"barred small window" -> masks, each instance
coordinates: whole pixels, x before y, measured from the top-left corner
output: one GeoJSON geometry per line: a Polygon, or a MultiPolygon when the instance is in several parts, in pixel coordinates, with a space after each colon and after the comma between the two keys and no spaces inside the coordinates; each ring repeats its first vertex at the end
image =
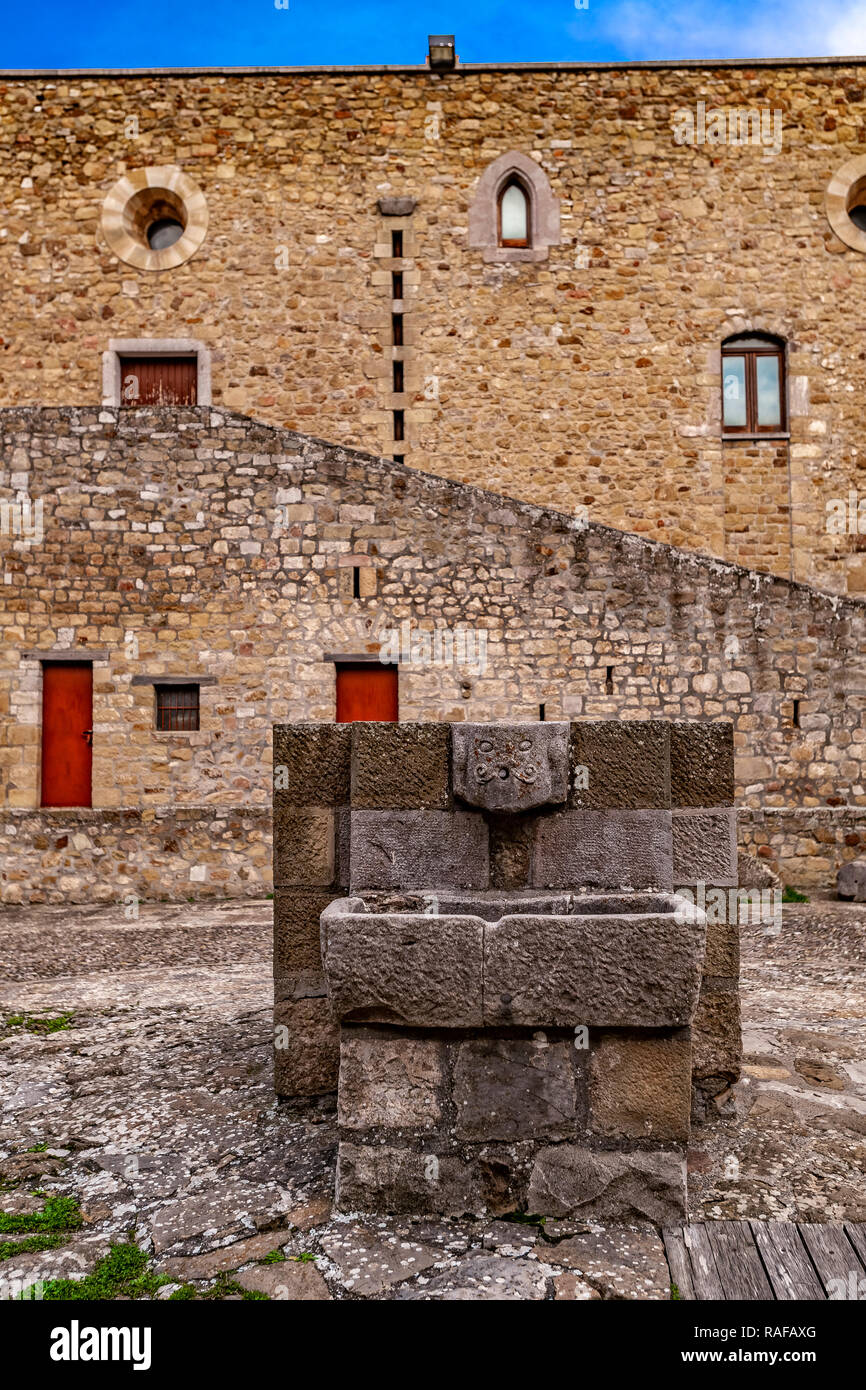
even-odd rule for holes
{"type": "Polygon", "coordinates": [[[199,727],[199,687],[196,683],[187,685],[156,685],[156,729],[162,731],[197,731],[199,727]]]}

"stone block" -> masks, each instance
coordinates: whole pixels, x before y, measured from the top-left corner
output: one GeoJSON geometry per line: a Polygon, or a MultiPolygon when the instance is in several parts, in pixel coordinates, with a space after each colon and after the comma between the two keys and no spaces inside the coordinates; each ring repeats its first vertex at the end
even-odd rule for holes
{"type": "Polygon", "coordinates": [[[645,1151],[623,1152],[596,1151],[575,1145],[562,1144],[545,1148],[538,1154],[531,1173],[528,1197],[528,1211],[534,1214],[562,1217],[573,1215],[605,1221],[650,1220],[660,1226],[681,1222],[686,1216],[686,1165],[682,1154],[668,1151],[645,1151]]]}
{"type": "Polygon", "coordinates": [[[300,970],[322,971],[319,919],[322,912],[335,895],[328,892],[276,889],[274,895],[274,970],[275,990],[280,988],[279,982],[300,970]]]}
{"type": "Polygon", "coordinates": [[[736,915],[725,914],[725,920],[715,920],[708,903],[707,915],[706,948],[703,969],[705,976],[722,976],[737,979],[739,975],[740,957],[740,929],[736,915]]]}
{"type": "MultiPolygon", "coordinates": [[[[578,1026],[648,1028],[688,1026],[697,1001],[705,943],[704,914],[685,905],[683,912],[656,909],[651,900],[645,911],[604,911],[596,915],[546,916],[514,915],[485,928],[484,1009],[486,1026],[573,1027],[578,1026]]],[[[660,907],[681,900],[661,899],[660,907]]]]}
{"type": "Polygon", "coordinates": [[[861,859],[850,861],[842,865],[837,874],[837,895],[840,899],[858,902],[866,902],[866,859],[861,859]]]}
{"type": "Polygon", "coordinates": [[[339,1030],[334,1020],[327,997],[277,1002],[274,1011],[275,1039],[274,1062],[275,1090],[279,1096],[312,1096],[337,1091],[339,1058],[339,1030]]]}
{"type": "Polygon", "coordinates": [[[435,1039],[412,1036],[390,1029],[344,1027],[341,1031],[338,1118],[340,1125],[347,1129],[360,1130],[375,1128],[421,1131],[440,1125],[442,1117],[440,1095],[444,1077],[445,1044],[435,1039]]]}
{"type": "Polygon", "coordinates": [[[521,816],[493,815],[489,821],[490,877],[491,887],[509,890],[524,889],[528,886],[534,830],[533,818],[521,816]]]}
{"type": "Polygon", "coordinates": [[[545,805],[566,803],[568,791],[568,724],[563,722],[514,724],[452,724],[454,793],[467,803],[489,811],[511,813],[525,811],[545,805]]]}
{"type": "Polygon", "coordinates": [[[734,983],[719,984],[709,978],[704,978],[692,1026],[693,1056],[693,1080],[699,1084],[711,1079],[715,1084],[709,1089],[720,1090],[740,1077],[742,1051],[739,991],[734,983]]]}
{"type": "Polygon", "coordinates": [[[700,882],[725,887],[736,886],[738,879],[736,810],[732,808],[675,810],[672,815],[673,861],[674,883],[678,885],[692,885],[700,882]]]}
{"type": "Polygon", "coordinates": [[[483,817],[475,813],[420,810],[392,811],[352,810],[351,815],[351,882],[353,892],[369,888],[388,889],[487,888],[489,880],[488,832],[483,817]]]}
{"type": "Polygon", "coordinates": [[[320,807],[306,807],[278,806],[274,813],[274,888],[298,887],[309,888],[330,886],[335,880],[336,863],[335,852],[335,814],[333,810],[320,807]]]}
{"type": "Polygon", "coordinates": [[[672,721],[670,726],[671,806],[675,808],[731,806],[734,801],[734,773],[733,726],[730,722],[672,721]]]}
{"type": "Polygon", "coordinates": [[[481,1174],[476,1166],[457,1155],[418,1151],[390,1146],[360,1144],[343,1140],[338,1147],[335,1206],[337,1210],[482,1216],[485,1206],[480,1188],[481,1174]]]}
{"type": "Polygon", "coordinates": [[[568,810],[538,819],[531,863],[531,883],[533,887],[627,889],[656,888],[669,891],[673,887],[671,813],[663,810],[568,810]]]}
{"type": "Polygon", "coordinates": [[[295,806],[334,806],[348,803],[350,783],[351,725],[326,723],[299,723],[275,726],[273,731],[274,805],[295,806]]]}
{"type": "Polygon", "coordinates": [[[352,725],[351,805],[358,809],[447,809],[450,802],[449,777],[450,745],[450,725],[443,723],[409,723],[359,722],[352,725]]]}
{"type": "Polygon", "coordinates": [[[581,721],[571,725],[571,788],[568,805],[584,809],[670,809],[670,724],[665,721],[610,721],[581,721]],[[582,787],[575,771],[583,767],[587,768],[587,787],[582,787]]]}
{"type": "Polygon", "coordinates": [[[438,1028],[481,1026],[482,1020],[483,923],[470,916],[423,916],[394,913],[383,915],[351,910],[360,900],[350,899],[332,903],[321,916],[322,953],[334,1014],[340,1020],[397,1023],[407,1026],[438,1028]]]}
{"type": "Polygon", "coordinates": [[[589,1073],[589,1127],[594,1133],[613,1138],[665,1141],[684,1141],[689,1137],[691,1104],[691,1041],[687,1031],[683,1030],[671,1036],[648,1035],[644,1036],[603,1033],[591,1051],[589,1073]]]}
{"type": "MultiPolygon", "coordinates": [[[[617,1300],[671,1299],[671,1275],[661,1235],[651,1230],[636,1230],[625,1227],[613,1227],[604,1231],[594,1230],[577,1234],[557,1243],[550,1255],[551,1262],[565,1265],[573,1272],[571,1278],[580,1277],[587,1281],[596,1297],[617,1300]]],[[[588,1297],[585,1293],[561,1295],[557,1279],[557,1297],[588,1297]]]]}
{"type": "Polygon", "coordinates": [[[571,1041],[548,1042],[541,1034],[532,1039],[483,1038],[464,1041],[459,1048],[455,1065],[453,1096],[457,1119],[457,1138],[470,1140],[500,1140],[574,1137],[576,1121],[575,1050],[571,1041]]]}

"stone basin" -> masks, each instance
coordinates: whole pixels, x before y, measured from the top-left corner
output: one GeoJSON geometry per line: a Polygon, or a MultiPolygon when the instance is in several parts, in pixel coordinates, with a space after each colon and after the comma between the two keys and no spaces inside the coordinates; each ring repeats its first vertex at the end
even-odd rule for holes
{"type": "Polygon", "coordinates": [[[416,1028],[543,1027],[674,1028],[690,1024],[697,1003],[706,933],[706,915],[686,898],[664,893],[515,893],[491,891],[472,894],[413,893],[354,896],[332,902],[321,915],[322,956],[333,1014],[343,1023],[387,1023],[416,1028]]]}

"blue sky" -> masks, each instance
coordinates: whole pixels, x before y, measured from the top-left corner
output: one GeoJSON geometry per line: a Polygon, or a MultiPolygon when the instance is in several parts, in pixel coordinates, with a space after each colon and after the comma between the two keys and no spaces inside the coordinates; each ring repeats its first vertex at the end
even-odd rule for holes
{"type": "Polygon", "coordinates": [[[275,0],[191,0],[133,5],[111,0],[41,0],[40,4],[8,5],[0,41],[0,68],[385,63],[423,63],[428,33],[455,32],[459,57],[465,61],[572,60],[708,57],[810,56],[866,54],[866,0],[588,0],[587,8],[577,9],[574,0],[536,0],[526,5],[489,0],[459,4],[441,0],[417,8],[400,0],[288,0],[289,9],[277,9],[275,0]]]}

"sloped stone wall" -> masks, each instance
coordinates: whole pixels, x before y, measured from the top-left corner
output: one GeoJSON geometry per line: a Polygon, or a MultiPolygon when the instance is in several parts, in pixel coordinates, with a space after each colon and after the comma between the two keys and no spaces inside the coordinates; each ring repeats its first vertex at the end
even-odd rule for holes
{"type": "Polygon", "coordinates": [[[32,545],[0,537],[0,723],[0,805],[33,810],[39,805],[40,653],[91,654],[94,661],[94,805],[100,808],[269,804],[271,789],[271,726],[288,720],[334,718],[336,655],[373,655],[396,633],[401,719],[442,721],[537,720],[543,703],[546,719],[727,719],[733,722],[737,800],[752,807],[866,807],[862,774],[866,742],[866,650],[863,602],[843,600],[571,518],[202,406],[176,410],[21,409],[0,412],[0,498],[13,498],[20,487],[44,501],[43,538],[32,545]],[[166,734],[154,730],[152,676],[202,676],[200,733],[166,734]],[[357,599],[343,580],[357,561],[370,576],[357,599]],[[473,639],[437,657],[434,633],[473,639]]]}

